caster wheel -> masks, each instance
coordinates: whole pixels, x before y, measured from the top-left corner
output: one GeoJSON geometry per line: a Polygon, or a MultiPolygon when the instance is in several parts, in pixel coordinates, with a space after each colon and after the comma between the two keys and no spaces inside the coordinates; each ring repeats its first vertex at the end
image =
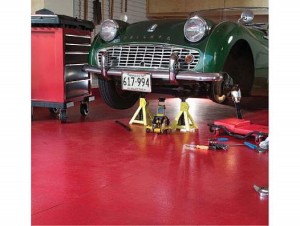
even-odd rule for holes
{"type": "Polygon", "coordinates": [[[258,144],[263,141],[263,137],[258,135],[259,136],[255,136],[255,143],[258,144]]]}
{"type": "Polygon", "coordinates": [[[59,118],[61,122],[62,123],[66,123],[67,119],[66,109],[61,109],[60,111],[59,118]]]}
{"type": "Polygon", "coordinates": [[[87,116],[89,112],[88,108],[88,104],[86,103],[81,103],[80,107],[80,111],[81,115],[86,116],[87,116]]]}
{"type": "Polygon", "coordinates": [[[219,135],[220,131],[220,129],[219,128],[214,126],[210,126],[209,128],[210,132],[217,136],[219,135]]]}
{"type": "Polygon", "coordinates": [[[150,133],[151,132],[149,128],[147,128],[146,131],[148,133],[150,133]]]}
{"type": "Polygon", "coordinates": [[[49,108],[50,113],[53,114],[57,115],[59,113],[59,109],[57,108],[49,108]]]}
{"type": "Polygon", "coordinates": [[[215,136],[219,136],[220,132],[219,129],[215,129],[213,132],[213,133],[215,136]]]}

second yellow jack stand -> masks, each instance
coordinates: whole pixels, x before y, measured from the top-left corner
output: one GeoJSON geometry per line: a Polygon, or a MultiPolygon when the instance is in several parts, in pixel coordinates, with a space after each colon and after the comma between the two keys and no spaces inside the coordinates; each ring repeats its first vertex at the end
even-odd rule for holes
{"type": "Polygon", "coordinates": [[[149,109],[148,108],[148,103],[145,98],[140,98],[140,103],[138,108],[133,116],[130,121],[129,124],[137,123],[138,124],[149,125],[152,121],[153,117],[149,109]]]}
{"type": "Polygon", "coordinates": [[[198,128],[188,110],[189,110],[189,106],[187,102],[185,102],[185,99],[181,99],[180,110],[180,111],[175,118],[175,120],[172,124],[171,126],[173,130],[180,129],[181,131],[185,131],[190,132],[188,131],[193,131],[198,128]]]}

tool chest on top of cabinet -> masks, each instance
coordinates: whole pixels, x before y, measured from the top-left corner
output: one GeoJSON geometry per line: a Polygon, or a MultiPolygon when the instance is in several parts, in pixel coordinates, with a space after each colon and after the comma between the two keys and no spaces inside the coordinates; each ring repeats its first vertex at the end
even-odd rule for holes
{"type": "Polygon", "coordinates": [[[88,115],[88,103],[93,100],[91,83],[92,83],[90,74],[82,70],[82,66],[88,63],[88,56],[91,40],[91,31],[95,28],[92,22],[63,15],[47,14],[36,14],[31,16],[31,103],[32,107],[44,107],[49,108],[50,112],[58,115],[61,122],[66,122],[67,118],[67,108],[73,106],[75,102],[80,102],[80,111],[82,115],[88,115]]]}

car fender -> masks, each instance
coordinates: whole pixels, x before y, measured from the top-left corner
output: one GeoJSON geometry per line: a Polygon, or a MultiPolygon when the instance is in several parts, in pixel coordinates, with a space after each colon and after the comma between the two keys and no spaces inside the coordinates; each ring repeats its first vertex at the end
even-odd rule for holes
{"type": "Polygon", "coordinates": [[[211,32],[208,38],[205,48],[204,53],[204,57],[202,58],[204,67],[203,70],[205,72],[218,72],[222,71],[224,65],[227,57],[230,51],[237,41],[243,39],[242,31],[245,29],[241,28],[242,25],[231,22],[223,22],[216,26],[211,32]]]}
{"type": "Polygon", "coordinates": [[[96,54],[95,50],[96,48],[96,44],[97,46],[99,41],[100,43],[101,39],[99,34],[97,34],[94,38],[93,43],[92,41],[91,46],[89,50],[88,61],[89,65],[97,65],[96,58],[96,54]]]}

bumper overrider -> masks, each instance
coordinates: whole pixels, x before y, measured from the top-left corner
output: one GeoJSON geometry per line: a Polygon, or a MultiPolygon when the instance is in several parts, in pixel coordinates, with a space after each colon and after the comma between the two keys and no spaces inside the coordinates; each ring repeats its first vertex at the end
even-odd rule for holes
{"type": "MultiPolygon", "coordinates": [[[[178,61],[178,57],[176,53],[172,53],[169,59],[169,71],[155,70],[147,70],[146,72],[150,73],[153,79],[158,79],[169,80],[170,84],[177,84],[177,80],[193,81],[200,82],[204,82],[223,81],[223,77],[221,73],[208,73],[192,71],[180,71],[180,65],[178,61]]],[[[83,71],[93,73],[102,78],[108,80],[113,76],[121,76],[123,72],[133,71],[134,69],[111,68],[107,67],[108,58],[106,53],[102,53],[101,58],[101,67],[96,66],[84,65],[82,69],[83,71]]],[[[134,70],[136,72],[145,72],[140,70],[134,70]]]]}

